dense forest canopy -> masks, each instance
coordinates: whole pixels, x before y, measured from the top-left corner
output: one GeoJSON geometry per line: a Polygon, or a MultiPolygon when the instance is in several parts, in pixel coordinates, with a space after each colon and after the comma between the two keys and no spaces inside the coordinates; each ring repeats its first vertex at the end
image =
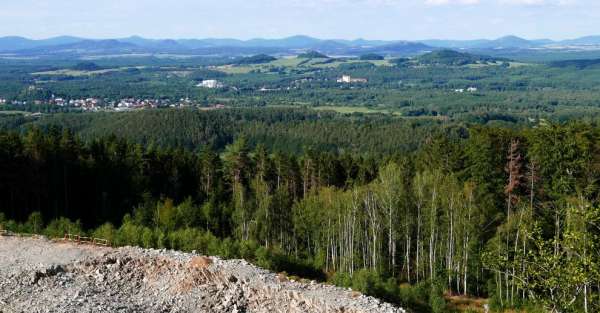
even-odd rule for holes
{"type": "Polygon", "coordinates": [[[117,243],[200,251],[231,257],[245,257],[267,267],[351,287],[421,311],[444,312],[442,292],[489,297],[494,308],[535,306],[560,312],[598,309],[598,255],[599,182],[600,127],[579,123],[560,125],[543,123],[528,129],[473,127],[424,135],[423,143],[401,152],[369,156],[304,146],[301,153],[288,153],[274,142],[268,149],[258,141],[252,144],[242,134],[218,151],[205,144],[194,150],[138,144],[115,136],[98,136],[85,140],[67,129],[34,127],[20,134],[8,131],[0,133],[0,202],[2,227],[17,230],[43,229],[48,234],[60,235],[64,231],[88,231],[117,243]],[[400,281],[415,285],[414,289],[398,289],[400,281]]]}
{"type": "Polygon", "coordinates": [[[468,53],[463,53],[452,50],[447,49],[443,49],[422,55],[417,58],[417,61],[422,64],[454,65],[482,64],[491,63],[496,63],[509,62],[509,59],[499,58],[495,58],[487,56],[475,55],[468,53]]]}
{"type": "Polygon", "coordinates": [[[26,118],[19,115],[0,116],[0,129],[18,129],[23,131],[33,126],[47,129],[56,125],[76,131],[82,139],[89,140],[114,134],[140,144],[164,147],[183,147],[193,151],[200,151],[205,145],[221,150],[239,136],[245,136],[251,145],[261,144],[273,150],[300,154],[305,147],[312,147],[322,151],[372,154],[392,153],[413,150],[422,143],[425,138],[437,132],[452,131],[452,128],[460,129],[460,125],[445,127],[443,121],[427,120],[403,120],[383,115],[370,115],[358,114],[345,116],[331,112],[320,112],[303,109],[276,108],[266,109],[230,109],[209,111],[166,109],[119,113],[67,113],[50,115],[39,118],[26,118]]]}

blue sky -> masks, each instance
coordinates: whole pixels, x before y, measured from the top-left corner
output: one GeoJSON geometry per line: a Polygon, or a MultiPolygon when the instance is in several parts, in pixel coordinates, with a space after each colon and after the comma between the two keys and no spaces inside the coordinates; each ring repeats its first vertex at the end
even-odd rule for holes
{"type": "Polygon", "coordinates": [[[299,34],[303,34],[323,38],[355,38],[407,40],[439,38],[454,39],[492,38],[512,34],[528,38],[545,38],[560,39],[600,34],[600,0],[594,0],[17,0],[0,0],[0,36],[15,35],[37,38],[45,38],[60,35],[70,35],[94,38],[113,38],[137,35],[152,38],[191,38],[224,37],[246,39],[259,37],[264,38],[276,38],[299,34]]]}

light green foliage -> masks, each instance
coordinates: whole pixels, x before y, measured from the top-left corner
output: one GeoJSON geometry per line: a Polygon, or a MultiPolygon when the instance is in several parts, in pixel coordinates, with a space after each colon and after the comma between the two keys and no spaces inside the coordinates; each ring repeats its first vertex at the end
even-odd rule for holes
{"type": "Polygon", "coordinates": [[[110,244],[114,243],[117,235],[117,231],[114,226],[110,223],[108,223],[108,222],[103,224],[93,231],[92,236],[96,238],[109,240],[108,241],[110,244]]]}
{"type": "Polygon", "coordinates": [[[66,234],[80,235],[84,235],[84,232],[82,230],[81,224],[79,221],[73,222],[66,218],[62,217],[51,221],[46,227],[43,232],[43,234],[51,238],[62,238],[66,234]]]}
{"type": "Polygon", "coordinates": [[[153,231],[149,228],[145,227],[144,228],[142,232],[141,237],[142,246],[146,248],[151,248],[156,246],[155,241],[156,243],[155,235],[153,231]]]}
{"type": "Polygon", "coordinates": [[[431,283],[431,287],[429,299],[429,304],[431,308],[432,313],[441,313],[446,312],[446,302],[443,296],[444,291],[444,287],[442,282],[435,280],[431,283]]]}
{"type": "Polygon", "coordinates": [[[141,246],[142,244],[141,236],[143,233],[143,227],[135,224],[128,216],[124,216],[123,222],[121,226],[117,232],[116,241],[117,245],[136,245],[141,246]]]}

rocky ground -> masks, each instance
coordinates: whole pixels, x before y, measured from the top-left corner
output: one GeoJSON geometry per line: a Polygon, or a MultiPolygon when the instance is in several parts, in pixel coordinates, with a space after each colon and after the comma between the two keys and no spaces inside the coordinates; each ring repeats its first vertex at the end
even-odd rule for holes
{"type": "Polygon", "coordinates": [[[377,312],[404,313],[404,310],[352,291],[315,283],[299,283],[256,267],[242,260],[226,260],[173,251],[145,249],[130,247],[116,249],[37,239],[0,236],[0,313],[25,312],[208,312],[335,312],[356,313],[377,312]]]}

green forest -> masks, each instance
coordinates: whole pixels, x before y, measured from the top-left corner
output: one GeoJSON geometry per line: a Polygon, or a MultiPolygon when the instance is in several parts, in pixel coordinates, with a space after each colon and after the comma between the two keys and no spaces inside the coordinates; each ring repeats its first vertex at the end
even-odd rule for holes
{"type": "Polygon", "coordinates": [[[540,122],[533,126],[503,127],[398,120],[383,116],[345,115],[298,110],[238,110],[210,111],[162,110],[111,115],[71,113],[38,120],[4,117],[0,134],[0,227],[16,232],[39,233],[55,238],[71,232],[109,239],[114,245],[131,245],[192,251],[229,258],[244,258],[266,268],[302,278],[324,281],[373,295],[418,312],[454,312],[449,296],[488,298],[491,309],[500,312],[511,309],[529,312],[597,312],[600,308],[600,253],[598,245],[600,214],[600,126],[581,122],[558,123],[540,122]],[[279,123],[287,125],[293,131],[282,133],[279,123]],[[138,126],[144,121],[155,127],[138,126]],[[169,125],[181,125],[174,132],[169,125]]]}
{"type": "Polygon", "coordinates": [[[558,121],[597,118],[600,111],[600,99],[597,92],[600,81],[600,71],[597,60],[519,61],[518,55],[514,59],[500,58],[443,50],[412,58],[391,59],[376,55],[367,55],[363,58],[338,58],[312,53],[294,58],[274,58],[265,54],[233,59],[221,58],[162,59],[153,57],[139,58],[99,58],[93,62],[76,60],[0,60],[0,98],[8,102],[0,107],[0,111],[23,111],[48,113],[80,110],[80,108],[55,106],[46,104],[57,97],[66,100],[96,98],[109,108],[122,99],[151,99],[176,103],[182,99],[189,99],[195,106],[208,107],[218,104],[234,107],[282,107],[307,108],[340,106],[389,112],[409,118],[441,118],[479,123],[517,123],[542,118],[558,121]],[[341,84],[336,81],[343,75],[366,79],[367,83],[341,84]],[[203,80],[217,80],[224,85],[220,88],[201,88],[196,85],[203,80]],[[473,88],[474,92],[456,92],[473,88]]]}
{"type": "Polygon", "coordinates": [[[293,58],[261,54],[236,57],[210,57],[106,56],[87,60],[52,58],[26,59],[0,58],[0,229],[58,237],[70,232],[108,239],[115,246],[129,245],[190,251],[227,258],[243,258],[260,266],[299,279],[310,279],[346,287],[422,313],[484,312],[484,304],[496,313],[537,313],[600,312],[600,60],[545,57],[534,54],[486,56],[448,50],[439,50],[419,56],[397,58],[371,53],[356,57],[332,57],[312,50],[293,58]]]}

